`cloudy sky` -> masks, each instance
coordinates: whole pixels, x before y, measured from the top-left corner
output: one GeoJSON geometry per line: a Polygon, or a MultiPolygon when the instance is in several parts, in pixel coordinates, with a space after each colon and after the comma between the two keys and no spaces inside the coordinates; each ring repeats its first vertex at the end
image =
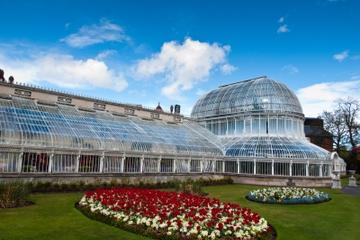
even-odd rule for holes
{"type": "Polygon", "coordinates": [[[183,113],[189,114],[193,105],[199,96],[220,85],[263,75],[285,83],[297,93],[307,116],[316,116],[325,109],[331,110],[333,101],[339,98],[349,96],[360,99],[360,0],[269,1],[265,0],[233,1],[228,0],[210,1],[201,0],[195,1],[120,1],[100,0],[84,1],[76,0],[48,1],[0,0],[1,5],[0,36],[0,68],[4,69],[6,77],[13,75],[17,81],[129,103],[140,104],[154,108],[159,101],[166,110],[172,104],[181,104],[183,113]]]}

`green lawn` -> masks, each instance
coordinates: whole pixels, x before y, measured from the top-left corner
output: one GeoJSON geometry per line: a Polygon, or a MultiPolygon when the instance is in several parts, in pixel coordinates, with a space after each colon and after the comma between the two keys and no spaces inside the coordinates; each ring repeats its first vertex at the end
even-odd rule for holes
{"type": "Polygon", "coordinates": [[[148,239],[110,226],[105,224],[88,219],[74,208],[74,203],[80,199],[83,193],[59,193],[57,194],[35,194],[31,196],[31,200],[35,202],[35,205],[16,209],[0,209],[0,240],[25,240],[29,239],[38,240],[109,240],[119,239],[123,240],[148,239]]]}
{"type": "Polygon", "coordinates": [[[279,240],[314,240],[343,240],[355,240],[360,239],[360,196],[355,196],[345,195],[338,190],[324,189],[319,189],[331,194],[332,200],[325,203],[309,205],[280,205],[260,204],[246,200],[244,196],[248,191],[254,188],[254,186],[240,185],[229,185],[220,187],[210,187],[206,189],[211,195],[226,201],[231,201],[239,203],[243,206],[248,207],[259,213],[269,221],[274,226],[277,231],[279,240]]]}
{"type": "MultiPolygon", "coordinates": [[[[240,203],[243,207],[248,207],[258,212],[268,220],[276,229],[280,240],[314,239],[319,240],[323,239],[329,240],[334,239],[354,240],[360,238],[360,197],[345,195],[339,191],[326,189],[331,195],[333,200],[326,203],[311,205],[294,205],[290,206],[278,205],[264,205],[247,201],[244,197],[248,191],[257,187],[245,185],[226,185],[222,186],[205,187],[205,189],[210,195],[226,201],[230,201],[240,203]]],[[[37,194],[31,195],[31,199],[37,204],[31,206],[15,209],[4,209],[0,210],[0,240],[24,239],[35,239],[33,240],[50,239],[54,240],[61,239],[67,240],[76,239],[82,239],[86,240],[91,239],[107,240],[118,239],[124,240],[147,239],[143,237],[117,229],[96,221],[90,220],[85,217],[74,208],[74,203],[81,197],[82,193],[66,193],[62,194],[37,194]]]]}

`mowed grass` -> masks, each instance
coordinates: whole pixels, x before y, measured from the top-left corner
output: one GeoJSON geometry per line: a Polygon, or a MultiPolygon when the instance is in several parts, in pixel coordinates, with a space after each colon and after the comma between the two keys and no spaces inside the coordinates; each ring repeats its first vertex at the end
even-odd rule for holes
{"type": "Polygon", "coordinates": [[[31,200],[35,202],[35,205],[14,209],[0,209],[0,240],[88,240],[105,240],[120,239],[122,240],[149,239],[144,237],[115,228],[99,222],[88,219],[77,210],[74,205],[81,197],[83,193],[53,193],[49,194],[35,194],[31,195],[31,200]]]}
{"type": "Polygon", "coordinates": [[[319,190],[327,192],[331,195],[332,200],[324,203],[308,205],[277,205],[256,203],[246,200],[244,196],[251,190],[259,187],[244,185],[227,185],[225,186],[204,188],[214,197],[219,198],[225,201],[238,202],[241,206],[250,208],[254,211],[259,213],[269,221],[275,228],[278,234],[278,240],[323,240],[356,240],[360,239],[360,197],[343,194],[340,190],[320,189],[319,190]]]}
{"type": "MultiPolygon", "coordinates": [[[[346,195],[337,190],[320,189],[330,193],[333,198],[330,202],[312,205],[290,205],[292,206],[262,204],[251,202],[245,199],[246,192],[259,187],[235,184],[233,185],[215,186],[203,188],[212,196],[222,200],[239,203],[242,207],[248,207],[259,213],[264,217],[276,228],[279,240],[299,240],[303,239],[310,240],[336,240],[353,240],[360,239],[360,196],[346,195]]],[[[37,204],[31,206],[15,209],[0,209],[0,240],[24,239],[34,239],[38,240],[47,239],[58,240],[86,239],[112,240],[119,239],[123,240],[150,239],[134,234],[88,219],[74,208],[74,203],[80,199],[82,193],[58,193],[54,194],[33,194],[30,199],[37,204]]]]}

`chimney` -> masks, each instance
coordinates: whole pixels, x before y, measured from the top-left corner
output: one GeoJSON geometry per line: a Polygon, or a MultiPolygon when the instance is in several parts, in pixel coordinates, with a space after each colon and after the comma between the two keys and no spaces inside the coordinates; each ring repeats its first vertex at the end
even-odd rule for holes
{"type": "Polygon", "coordinates": [[[174,109],[173,104],[172,106],[171,104],[170,109],[171,114],[172,114],[174,109]]]}
{"type": "Polygon", "coordinates": [[[4,76],[4,72],[1,68],[0,71],[0,81],[4,82],[5,80],[4,76]]]}
{"type": "Polygon", "coordinates": [[[175,106],[175,110],[174,113],[176,114],[180,114],[180,105],[176,104],[175,106]]]}

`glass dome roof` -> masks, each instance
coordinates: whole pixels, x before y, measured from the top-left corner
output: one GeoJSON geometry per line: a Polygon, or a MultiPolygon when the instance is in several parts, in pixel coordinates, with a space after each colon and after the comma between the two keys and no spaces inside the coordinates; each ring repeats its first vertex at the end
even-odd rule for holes
{"type": "Polygon", "coordinates": [[[217,117],[223,115],[258,112],[292,113],[300,115],[303,115],[302,108],[298,99],[294,93],[284,84],[270,79],[265,76],[260,77],[222,86],[202,96],[196,103],[192,110],[191,117],[196,118],[200,118],[217,117]]]}
{"type": "Polygon", "coordinates": [[[296,139],[285,137],[244,137],[240,138],[222,138],[223,146],[226,156],[236,157],[255,158],[290,159],[296,160],[298,159],[305,160],[303,159],[318,160],[329,160],[329,152],[309,142],[300,139],[296,139]]]}

